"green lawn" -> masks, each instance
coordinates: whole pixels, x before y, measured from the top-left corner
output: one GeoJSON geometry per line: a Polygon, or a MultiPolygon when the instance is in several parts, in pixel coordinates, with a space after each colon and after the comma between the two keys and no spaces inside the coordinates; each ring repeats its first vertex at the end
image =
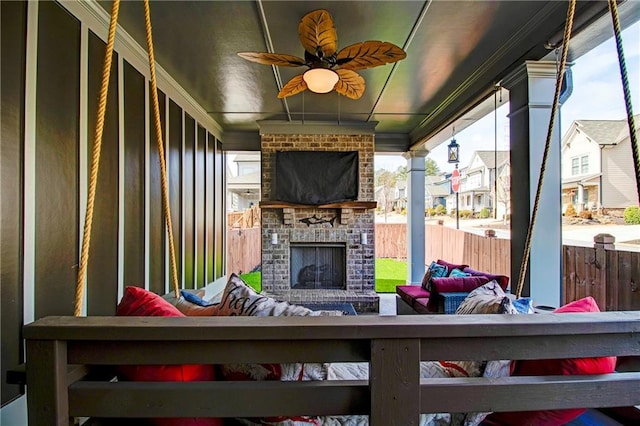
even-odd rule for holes
{"type": "MultiPolygon", "coordinates": [[[[407,265],[405,261],[398,261],[394,259],[380,258],[375,260],[375,288],[377,293],[395,293],[395,286],[405,284],[407,275],[407,265]]],[[[261,291],[261,272],[252,272],[240,276],[246,283],[257,291],[261,291]]]]}

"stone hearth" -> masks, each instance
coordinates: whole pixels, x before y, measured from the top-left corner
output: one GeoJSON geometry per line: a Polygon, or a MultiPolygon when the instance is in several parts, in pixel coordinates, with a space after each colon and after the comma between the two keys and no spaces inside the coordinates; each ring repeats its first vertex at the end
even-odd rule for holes
{"type": "MultiPolygon", "coordinates": [[[[262,164],[262,290],[276,299],[297,303],[316,303],[349,302],[360,312],[378,312],[379,298],[375,292],[374,272],[375,256],[374,213],[373,209],[357,208],[320,208],[316,206],[290,206],[268,207],[275,175],[275,151],[358,151],[359,186],[358,201],[374,202],[374,136],[372,130],[363,134],[297,134],[263,133],[261,142],[262,164]],[[343,247],[344,257],[344,285],[340,288],[318,288],[320,284],[291,288],[299,279],[291,275],[291,248],[299,246],[343,247]]],[[[328,268],[326,265],[305,265],[311,268],[328,268]]]]}

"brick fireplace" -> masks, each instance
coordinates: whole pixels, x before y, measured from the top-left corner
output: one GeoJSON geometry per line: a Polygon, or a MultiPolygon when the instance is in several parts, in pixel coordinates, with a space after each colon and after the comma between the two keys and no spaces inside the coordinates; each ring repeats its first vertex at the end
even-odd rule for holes
{"type": "Polygon", "coordinates": [[[317,303],[350,302],[359,312],[377,312],[379,298],[375,292],[374,275],[375,250],[374,217],[374,143],[373,124],[369,123],[365,126],[309,126],[261,122],[262,188],[262,291],[275,298],[295,303],[317,303]],[[271,198],[275,180],[275,156],[277,151],[358,151],[358,197],[356,201],[320,206],[296,205],[276,201],[271,198]]]}

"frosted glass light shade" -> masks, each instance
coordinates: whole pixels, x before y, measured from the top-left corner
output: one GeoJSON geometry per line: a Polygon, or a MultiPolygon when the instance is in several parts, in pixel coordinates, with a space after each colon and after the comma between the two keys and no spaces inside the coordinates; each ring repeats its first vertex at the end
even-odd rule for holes
{"type": "Polygon", "coordinates": [[[330,92],[338,81],[339,77],[337,73],[329,69],[323,68],[313,68],[315,69],[310,69],[303,74],[303,78],[309,90],[316,93],[326,93],[330,92]]]}

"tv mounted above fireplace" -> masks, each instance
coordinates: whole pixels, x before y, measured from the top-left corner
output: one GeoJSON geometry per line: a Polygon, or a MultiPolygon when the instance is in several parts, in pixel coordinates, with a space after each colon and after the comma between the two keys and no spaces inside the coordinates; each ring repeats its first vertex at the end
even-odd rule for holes
{"type": "Polygon", "coordinates": [[[359,186],[358,159],[358,151],[341,152],[335,151],[276,151],[275,156],[275,185],[272,198],[277,201],[299,204],[318,205],[348,201],[356,201],[358,197],[359,186]]]}

